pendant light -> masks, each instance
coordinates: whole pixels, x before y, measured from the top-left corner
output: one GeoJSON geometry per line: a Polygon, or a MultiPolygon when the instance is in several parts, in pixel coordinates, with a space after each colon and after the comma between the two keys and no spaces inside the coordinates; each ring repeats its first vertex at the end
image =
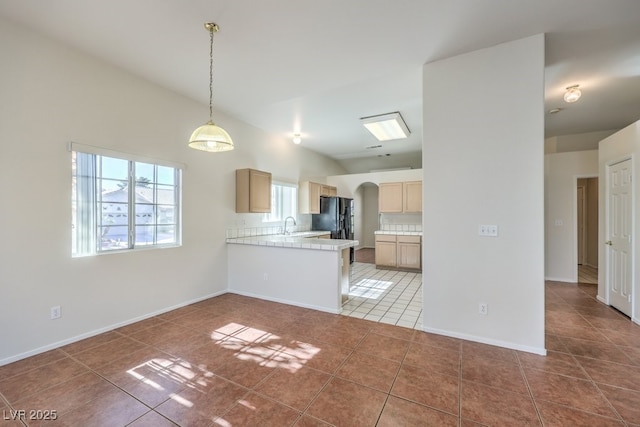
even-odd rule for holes
{"type": "Polygon", "coordinates": [[[197,128],[192,134],[189,141],[189,147],[203,151],[216,152],[233,150],[234,146],[233,142],[229,134],[223,129],[215,124],[212,117],[213,110],[212,106],[213,90],[213,34],[219,30],[218,24],[213,23],[205,23],[204,27],[210,34],[210,74],[209,87],[210,91],[209,102],[209,121],[205,124],[197,128]]]}

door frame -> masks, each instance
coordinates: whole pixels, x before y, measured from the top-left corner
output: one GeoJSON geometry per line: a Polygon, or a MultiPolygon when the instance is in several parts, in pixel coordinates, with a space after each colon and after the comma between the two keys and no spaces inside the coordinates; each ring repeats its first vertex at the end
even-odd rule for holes
{"type": "MultiPolygon", "coordinates": [[[[573,263],[572,268],[573,282],[578,283],[578,205],[577,201],[578,191],[578,179],[594,178],[598,178],[598,187],[600,184],[600,179],[599,174],[579,174],[573,176],[572,201],[572,213],[573,217],[572,226],[572,261],[573,263]]],[[[599,197],[598,204],[600,205],[601,201],[599,197]]],[[[598,230],[598,235],[600,235],[600,230],[598,230]]],[[[600,226],[598,220],[598,229],[600,226]]]]}
{"type": "Polygon", "coordinates": [[[577,231],[576,235],[577,241],[577,250],[578,258],[577,256],[578,265],[582,264],[583,266],[585,263],[586,237],[586,191],[587,187],[583,185],[577,185],[577,195],[582,189],[582,206],[580,206],[580,203],[577,203],[577,210],[576,221],[577,231]],[[582,211],[582,225],[580,222],[580,211],[582,211]],[[582,251],[582,260],[580,254],[582,251]],[[581,226],[582,228],[582,232],[580,232],[581,226]]]}
{"type": "MultiPolygon", "coordinates": [[[[631,230],[632,241],[631,248],[631,290],[632,294],[631,303],[631,319],[634,320],[636,312],[635,299],[638,288],[636,284],[635,240],[636,232],[636,222],[635,218],[636,210],[635,204],[636,200],[635,191],[636,193],[635,160],[634,154],[628,154],[607,162],[604,166],[604,193],[605,197],[604,204],[604,225],[605,229],[599,234],[599,246],[604,247],[605,242],[608,238],[607,231],[610,212],[609,201],[609,171],[612,166],[627,160],[631,161],[632,178],[631,183],[631,215],[632,219],[631,230]]],[[[599,269],[599,280],[603,280],[605,293],[604,294],[604,302],[599,294],[597,299],[610,306],[610,286],[608,278],[608,258],[605,247],[604,252],[603,269],[599,269]]]]}

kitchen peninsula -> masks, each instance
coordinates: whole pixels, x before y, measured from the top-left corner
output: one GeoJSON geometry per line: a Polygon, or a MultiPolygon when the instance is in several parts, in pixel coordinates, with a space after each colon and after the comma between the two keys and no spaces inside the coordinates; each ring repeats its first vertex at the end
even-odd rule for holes
{"type": "Polygon", "coordinates": [[[228,274],[228,285],[229,291],[243,295],[334,313],[340,313],[343,300],[348,295],[350,270],[350,248],[359,245],[357,240],[347,240],[319,238],[328,234],[326,231],[292,233],[291,235],[268,235],[234,238],[227,238],[228,274]]]}

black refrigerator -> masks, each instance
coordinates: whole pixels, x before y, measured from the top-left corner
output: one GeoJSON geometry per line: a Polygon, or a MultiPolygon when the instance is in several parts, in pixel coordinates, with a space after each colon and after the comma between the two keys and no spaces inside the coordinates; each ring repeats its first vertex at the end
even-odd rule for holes
{"type": "MultiPolygon", "coordinates": [[[[320,197],[320,214],[312,214],[312,231],[331,231],[331,239],[343,239],[354,240],[353,221],[353,199],[338,197],[320,197]]],[[[350,262],[353,263],[355,259],[353,246],[350,249],[350,262]]]]}

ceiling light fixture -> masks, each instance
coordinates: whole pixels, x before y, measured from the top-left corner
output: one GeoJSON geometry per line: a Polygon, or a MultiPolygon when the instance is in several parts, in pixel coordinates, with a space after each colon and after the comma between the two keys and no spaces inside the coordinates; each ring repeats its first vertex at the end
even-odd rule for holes
{"type": "Polygon", "coordinates": [[[297,145],[301,143],[302,139],[301,138],[301,134],[299,133],[295,133],[293,136],[293,140],[292,138],[293,143],[297,145]]]}
{"type": "Polygon", "coordinates": [[[370,132],[380,141],[384,141],[407,138],[410,134],[409,130],[400,113],[398,112],[394,112],[386,114],[374,116],[364,117],[360,119],[365,128],[370,132]]]}
{"type": "Polygon", "coordinates": [[[567,90],[564,95],[564,101],[568,103],[573,103],[577,101],[581,96],[581,92],[579,88],[579,85],[575,84],[577,85],[570,86],[566,88],[567,90]]]}
{"type": "Polygon", "coordinates": [[[209,121],[205,124],[199,127],[193,132],[189,141],[189,147],[203,151],[216,152],[233,150],[234,146],[233,142],[229,134],[224,129],[214,124],[212,116],[213,110],[212,106],[213,90],[213,34],[219,30],[218,24],[213,23],[205,23],[204,27],[210,34],[210,73],[209,87],[210,91],[209,98],[209,121]]]}

